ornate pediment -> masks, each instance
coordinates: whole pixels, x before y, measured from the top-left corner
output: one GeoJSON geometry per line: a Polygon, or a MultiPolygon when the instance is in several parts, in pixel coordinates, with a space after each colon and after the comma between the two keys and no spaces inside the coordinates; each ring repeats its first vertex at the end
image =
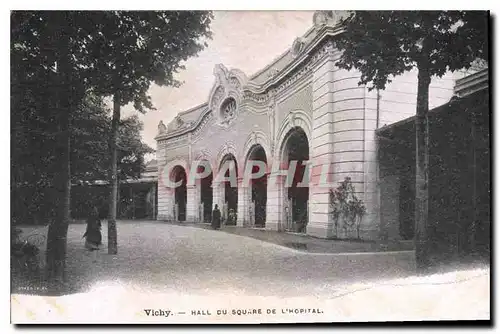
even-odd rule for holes
{"type": "Polygon", "coordinates": [[[223,64],[217,64],[214,69],[215,83],[209,97],[209,107],[217,118],[219,124],[227,126],[237,117],[239,104],[243,98],[243,86],[247,84],[247,79],[244,73],[236,69],[228,70],[223,64]]]}

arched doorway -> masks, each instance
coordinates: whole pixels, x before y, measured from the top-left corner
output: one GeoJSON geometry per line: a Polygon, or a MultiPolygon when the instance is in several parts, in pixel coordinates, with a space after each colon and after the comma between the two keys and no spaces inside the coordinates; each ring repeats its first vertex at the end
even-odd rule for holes
{"type": "Polygon", "coordinates": [[[291,161],[297,161],[295,172],[291,184],[285,188],[285,205],[284,207],[286,215],[285,229],[303,233],[305,232],[308,221],[308,210],[309,186],[298,186],[303,180],[306,168],[302,163],[309,160],[309,144],[307,136],[303,129],[299,127],[295,127],[289,131],[286,137],[283,152],[283,159],[286,165],[290,167],[291,161]]]}
{"type": "MultiPolygon", "coordinates": [[[[267,169],[265,174],[259,178],[250,180],[250,193],[251,195],[249,199],[250,203],[250,211],[251,219],[256,227],[265,227],[266,217],[267,189],[267,169]]],[[[248,161],[262,161],[267,167],[267,159],[265,151],[261,145],[257,144],[252,147],[248,157],[248,161]]],[[[252,173],[258,172],[259,166],[253,165],[252,169],[252,173]]]]}
{"type": "Polygon", "coordinates": [[[185,169],[181,166],[175,166],[172,172],[172,176],[173,182],[177,183],[180,182],[180,186],[177,186],[174,190],[175,193],[174,198],[174,203],[175,207],[174,214],[174,220],[182,221],[186,221],[186,214],[187,192],[187,175],[185,169]]]}
{"type": "Polygon", "coordinates": [[[219,168],[219,173],[223,170],[225,171],[224,174],[225,180],[222,185],[223,199],[222,215],[227,225],[236,225],[236,218],[238,206],[238,187],[237,183],[238,173],[238,168],[236,159],[233,154],[229,153],[230,154],[225,155],[223,159],[219,168]],[[229,177],[234,174],[235,178],[234,182],[229,181],[229,177]]]}
{"type": "Polygon", "coordinates": [[[208,176],[201,178],[200,183],[200,206],[202,209],[202,215],[200,215],[201,221],[207,223],[211,222],[211,216],[213,201],[213,190],[212,186],[213,182],[213,174],[209,164],[207,161],[202,161],[204,162],[197,167],[197,173],[200,174],[205,173],[205,169],[209,169],[210,173],[208,176]]]}

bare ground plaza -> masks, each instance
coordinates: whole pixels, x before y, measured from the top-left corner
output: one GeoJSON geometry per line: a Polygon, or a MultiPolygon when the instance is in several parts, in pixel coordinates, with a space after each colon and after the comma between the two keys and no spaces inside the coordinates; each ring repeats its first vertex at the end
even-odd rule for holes
{"type": "MultiPolygon", "coordinates": [[[[448,297],[429,308],[425,316],[438,319],[444,315],[469,319],[486,319],[490,313],[484,302],[490,292],[484,282],[489,281],[489,268],[483,266],[461,269],[443,268],[442,274],[424,278],[415,276],[413,251],[373,252],[373,246],[353,243],[333,242],[338,247],[326,253],[313,253],[297,250],[249,237],[196,227],[167,224],[151,221],[119,221],[119,254],[110,256],[103,250],[94,263],[92,255],[84,250],[81,238],[86,224],[71,224],[68,234],[68,255],[67,270],[69,286],[62,297],[41,297],[52,294],[42,284],[30,284],[31,290],[18,290],[11,301],[16,305],[12,320],[30,319],[43,322],[58,321],[123,321],[129,313],[135,314],[142,310],[142,305],[169,307],[180,313],[198,309],[213,312],[218,308],[263,308],[270,305],[294,309],[321,307],[339,309],[340,313],[332,316],[340,321],[412,319],[411,315],[405,313],[411,306],[410,299],[415,303],[432,299],[435,294],[446,293],[448,297]],[[358,300],[370,300],[374,298],[378,300],[359,309],[358,300]],[[119,303],[128,303],[135,298],[141,309],[119,303]],[[450,312],[449,307],[459,301],[461,306],[450,312]],[[99,304],[88,303],[94,298],[99,298],[99,304]]],[[[174,322],[207,321],[207,316],[187,317],[177,314],[174,322]]],[[[46,233],[46,228],[24,228],[26,234],[46,233]]],[[[274,318],[269,321],[290,321],[290,315],[281,314],[282,318],[274,318]]],[[[251,317],[234,317],[235,322],[250,321],[251,317]]],[[[293,319],[306,319],[304,314],[295,314],[293,319]]],[[[159,317],[153,321],[165,322],[165,318],[159,317]]],[[[326,319],[321,314],[316,320],[326,319]]],[[[104,241],[108,229],[104,228],[104,241]]]]}

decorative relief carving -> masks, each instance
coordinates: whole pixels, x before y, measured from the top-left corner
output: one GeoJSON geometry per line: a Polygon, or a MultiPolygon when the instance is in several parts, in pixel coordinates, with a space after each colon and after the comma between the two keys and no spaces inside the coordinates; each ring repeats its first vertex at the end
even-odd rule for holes
{"type": "MultiPolygon", "coordinates": [[[[332,41],[328,41],[316,52],[312,54],[307,62],[277,86],[263,93],[255,93],[246,88],[242,94],[242,100],[247,101],[251,101],[261,105],[266,111],[269,119],[270,129],[270,141],[271,149],[274,149],[275,135],[275,111],[276,107],[275,96],[303,78],[311,75],[313,67],[322,59],[327,55],[331,55],[337,52],[332,41]]],[[[219,112],[218,117],[222,124],[228,126],[230,120],[236,116],[238,108],[236,102],[232,102],[228,105],[224,105],[224,111],[218,108],[214,108],[214,105],[220,105],[228,95],[228,89],[242,88],[240,82],[236,76],[230,76],[233,71],[229,72],[224,66],[219,64],[215,68],[214,72],[216,76],[218,86],[215,90],[210,102],[211,112],[206,112],[196,126],[195,122],[184,123],[182,128],[189,128],[193,127],[192,131],[193,138],[198,137],[205,126],[213,117],[213,112],[219,112]]],[[[179,143],[183,138],[184,134],[177,137],[158,141],[160,143],[166,143],[170,146],[174,143],[179,143]]],[[[166,128],[161,121],[158,127],[159,134],[165,133],[166,128]]]]}
{"type": "Polygon", "coordinates": [[[288,116],[289,117],[290,125],[291,123],[292,127],[295,127],[296,126],[297,116],[296,118],[296,113],[294,111],[290,111],[288,116]]]}
{"type": "MultiPolygon", "coordinates": [[[[193,131],[192,136],[194,137],[198,137],[202,130],[205,126],[213,117],[213,113],[211,112],[210,112],[205,115],[200,123],[197,128],[193,131]]],[[[194,139],[193,140],[194,142],[194,139]]]]}
{"type": "Polygon", "coordinates": [[[209,100],[210,109],[216,114],[219,124],[225,126],[229,125],[230,121],[236,118],[238,113],[238,101],[242,99],[242,94],[241,90],[243,85],[246,84],[246,77],[244,73],[239,70],[235,69],[228,71],[226,67],[221,64],[217,64],[214,69],[214,74],[216,77],[216,81],[209,100]]]}
{"type": "Polygon", "coordinates": [[[296,58],[303,50],[305,44],[303,38],[297,37],[299,38],[296,38],[292,45],[291,51],[292,57],[296,58]]]}
{"type": "MultiPolygon", "coordinates": [[[[323,58],[328,55],[332,55],[337,52],[332,42],[328,41],[314,54],[310,58],[306,63],[291,75],[287,78],[278,86],[274,90],[273,94],[279,93],[285,90],[306,76],[311,75],[313,67],[323,58]]],[[[244,92],[244,99],[261,104],[269,102],[270,93],[263,93],[259,94],[246,89],[244,92]]]]}
{"type": "Polygon", "coordinates": [[[176,118],[176,129],[179,129],[185,126],[186,125],[184,121],[178,116],[176,118]]]}
{"type": "Polygon", "coordinates": [[[223,86],[218,86],[212,98],[211,104],[211,108],[213,109],[217,109],[225,95],[225,90],[223,86]]]}
{"type": "Polygon", "coordinates": [[[232,86],[236,89],[239,90],[241,86],[240,82],[239,81],[236,77],[231,77],[229,80],[229,81],[231,85],[232,86]]]}
{"type": "Polygon", "coordinates": [[[216,77],[216,79],[219,84],[222,83],[226,82],[226,81],[228,77],[228,71],[226,67],[222,64],[216,64],[214,68],[214,74],[216,77]]]}
{"type": "Polygon", "coordinates": [[[158,130],[157,134],[160,135],[166,133],[167,128],[166,127],[162,120],[161,119],[158,125],[158,130]]]}
{"type": "Polygon", "coordinates": [[[275,92],[274,90],[270,90],[268,95],[269,97],[267,112],[269,122],[270,136],[270,145],[271,153],[275,152],[274,151],[275,133],[275,121],[276,105],[275,92]]]}
{"type": "Polygon", "coordinates": [[[265,103],[267,100],[267,95],[265,94],[258,94],[248,90],[247,89],[244,93],[244,99],[246,100],[250,100],[254,102],[261,103],[265,103]]]}
{"type": "Polygon", "coordinates": [[[323,11],[316,11],[313,16],[313,23],[316,28],[319,28],[327,24],[327,11],[321,10],[323,11]]]}
{"type": "Polygon", "coordinates": [[[165,146],[170,148],[174,147],[181,146],[188,144],[188,139],[189,139],[187,134],[176,137],[172,138],[171,138],[165,141],[165,146]]]}
{"type": "Polygon", "coordinates": [[[280,92],[286,89],[305,76],[310,75],[313,68],[319,60],[321,60],[324,56],[334,54],[335,50],[333,43],[329,41],[318,51],[310,57],[309,61],[297,71],[276,88],[276,93],[280,92]]]}
{"type": "Polygon", "coordinates": [[[256,144],[258,140],[258,137],[257,132],[253,131],[252,133],[254,142],[254,144],[256,144]]]}
{"type": "Polygon", "coordinates": [[[212,153],[209,149],[205,148],[201,148],[195,155],[195,161],[210,160],[212,157],[212,153]]]}
{"type": "Polygon", "coordinates": [[[233,98],[229,98],[229,99],[225,101],[223,105],[221,107],[221,111],[222,117],[224,122],[229,122],[235,116],[237,108],[236,102],[233,98]]]}
{"type": "Polygon", "coordinates": [[[316,29],[320,29],[325,26],[335,27],[341,23],[341,20],[346,18],[350,15],[349,11],[338,11],[330,10],[326,11],[316,11],[313,16],[313,22],[316,29]]]}
{"type": "Polygon", "coordinates": [[[272,78],[271,79],[275,77],[279,74],[280,70],[277,68],[273,68],[269,70],[268,75],[267,73],[268,78],[272,78]]]}

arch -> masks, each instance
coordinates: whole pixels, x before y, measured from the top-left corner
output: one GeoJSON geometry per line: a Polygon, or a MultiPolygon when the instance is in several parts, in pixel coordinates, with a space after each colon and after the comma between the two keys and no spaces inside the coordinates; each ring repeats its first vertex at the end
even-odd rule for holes
{"type": "Polygon", "coordinates": [[[310,141],[304,129],[299,126],[295,126],[288,131],[284,136],[279,152],[280,161],[289,167],[290,161],[294,160],[298,162],[293,175],[289,173],[287,178],[292,176],[291,183],[282,184],[285,204],[284,203],[285,221],[285,229],[297,232],[304,232],[308,222],[309,212],[309,185],[304,186],[303,181],[308,182],[304,178],[307,167],[301,163],[310,159],[310,141]]]}
{"type": "Polygon", "coordinates": [[[226,155],[230,154],[234,156],[237,163],[239,160],[239,158],[237,154],[237,151],[234,144],[231,142],[227,142],[220,148],[218,153],[214,164],[213,167],[216,167],[216,169],[212,169],[217,171],[218,172],[221,166],[226,155]]]}
{"type": "Polygon", "coordinates": [[[212,172],[216,171],[214,168],[214,161],[212,152],[208,149],[203,149],[201,150],[195,154],[195,158],[193,159],[193,163],[198,163],[202,161],[204,161],[208,162],[209,165],[212,172]]]}
{"type": "Polygon", "coordinates": [[[223,176],[225,178],[229,177],[232,169],[224,169],[225,175],[221,175],[221,169],[226,161],[234,161],[235,165],[234,170],[236,174],[236,180],[230,178],[229,181],[217,182],[215,186],[218,188],[220,198],[222,201],[222,216],[225,221],[227,225],[236,225],[236,215],[238,211],[238,175],[239,177],[238,168],[239,164],[235,155],[231,153],[226,153],[222,157],[217,170],[218,175],[216,179],[221,180],[223,176]],[[235,183],[232,181],[236,181],[235,183]]]}
{"type": "Polygon", "coordinates": [[[160,167],[159,166],[158,184],[159,188],[161,186],[168,189],[171,189],[170,184],[169,182],[165,182],[165,178],[167,181],[172,179],[173,175],[173,171],[175,167],[180,166],[184,168],[186,170],[188,170],[188,163],[187,159],[177,157],[172,160],[160,167]]]}
{"type": "Polygon", "coordinates": [[[280,161],[283,155],[284,144],[286,143],[287,135],[289,135],[291,130],[295,128],[301,128],[304,132],[308,140],[309,146],[309,151],[311,151],[311,145],[312,123],[310,118],[308,114],[300,110],[296,110],[294,111],[290,111],[286,118],[282,122],[279,129],[277,134],[277,138],[275,147],[274,156],[275,161],[280,161]]]}
{"type": "Polygon", "coordinates": [[[243,152],[242,156],[245,156],[244,163],[245,166],[252,152],[250,151],[257,145],[261,145],[264,150],[267,159],[270,159],[272,156],[270,148],[270,142],[267,135],[263,131],[255,130],[250,133],[247,137],[246,141],[243,148],[243,152]]]}
{"type": "Polygon", "coordinates": [[[198,180],[197,181],[199,185],[197,196],[198,209],[200,210],[199,214],[199,218],[201,222],[211,222],[211,217],[213,202],[213,185],[214,171],[208,159],[199,159],[197,167],[197,173],[202,171],[198,169],[202,166],[200,162],[207,162],[210,169],[210,174],[198,180]]]}
{"type": "Polygon", "coordinates": [[[171,181],[176,182],[181,182],[180,186],[174,187],[174,204],[175,208],[174,215],[174,219],[180,221],[186,221],[187,201],[187,173],[185,168],[181,165],[177,165],[172,168],[171,175],[171,181]]]}
{"type": "MultiPolygon", "coordinates": [[[[261,144],[255,143],[248,151],[248,152],[244,168],[246,173],[247,166],[250,160],[259,161],[263,162],[266,166],[265,174],[260,177],[249,180],[249,184],[245,184],[245,187],[244,204],[247,209],[245,213],[245,219],[248,219],[253,226],[265,227],[267,212],[267,196],[268,184],[267,179],[269,171],[267,167],[268,157],[263,146],[261,144]]],[[[251,171],[252,172],[258,171],[256,169],[251,171]]]]}

